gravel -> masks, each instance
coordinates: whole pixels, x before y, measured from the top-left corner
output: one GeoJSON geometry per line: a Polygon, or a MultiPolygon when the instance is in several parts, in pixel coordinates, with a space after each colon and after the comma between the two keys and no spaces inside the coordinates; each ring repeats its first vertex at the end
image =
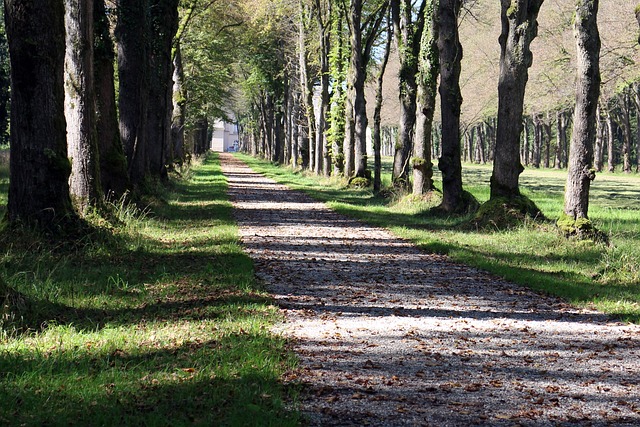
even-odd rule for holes
{"type": "Polygon", "coordinates": [[[454,263],[444,256],[425,253],[387,231],[331,212],[325,205],[251,171],[245,164],[227,154],[221,157],[244,247],[255,263],[256,273],[278,302],[287,319],[276,331],[288,337],[301,362],[298,370],[289,374],[287,381],[305,385],[298,407],[306,414],[309,426],[461,426],[480,425],[503,426],[609,426],[640,425],[640,326],[619,323],[598,312],[575,308],[555,298],[541,295],[481,271],[454,263]]]}

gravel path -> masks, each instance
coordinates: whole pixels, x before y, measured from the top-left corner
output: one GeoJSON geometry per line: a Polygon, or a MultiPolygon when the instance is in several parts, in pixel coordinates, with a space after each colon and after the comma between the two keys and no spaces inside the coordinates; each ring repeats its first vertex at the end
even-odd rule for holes
{"type": "Polygon", "coordinates": [[[307,385],[301,404],[312,425],[432,426],[515,425],[573,426],[640,425],[640,326],[619,324],[598,313],[576,309],[556,299],[542,296],[475,269],[453,263],[444,256],[427,254],[388,232],[336,214],[326,206],[255,173],[229,155],[221,156],[245,249],[254,260],[258,277],[265,282],[287,316],[281,332],[292,339],[294,348],[301,360],[301,368],[289,378],[307,385]]]}

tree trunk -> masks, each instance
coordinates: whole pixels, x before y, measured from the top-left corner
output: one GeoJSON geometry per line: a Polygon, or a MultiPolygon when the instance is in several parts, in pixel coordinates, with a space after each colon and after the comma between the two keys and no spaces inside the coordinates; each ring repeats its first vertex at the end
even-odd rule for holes
{"type": "Polygon", "coordinates": [[[462,212],[465,208],[463,195],[460,152],[460,111],[462,100],[459,83],[461,69],[462,49],[458,35],[458,19],[461,6],[461,0],[440,0],[438,14],[440,26],[438,41],[441,80],[439,90],[441,101],[442,139],[442,156],[439,160],[439,168],[442,173],[443,197],[441,208],[446,212],[462,212]]]}
{"type": "Polygon", "coordinates": [[[626,173],[631,173],[631,134],[630,109],[630,97],[627,89],[622,94],[621,116],[620,120],[623,133],[623,145],[622,149],[623,161],[623,171],[626,173]]]}
{"type": "Polygon", "coordinates": [[[523,150],[522,154],[521,159],[525,166],[529,166],[530,146],[530,132],[528,124],[528,119],[525,117],[523,120],[524,135],[523,146],[523,150]]]}
{"type": "Polygon", "coordinates": [[[307,19],[306,14],[307,12],[303,4],[300,1],[298,44],[301,91],[303,95],[305,110],[305,115],[307,119],[307,133],[308,149],[307,154],[308,164],[307,166],[310,171],[313,171],[315,167],[315,154],[316,124],[313,102],[313,82],[309,74],[309,65],[308,54],[306,44],[307,19]]]}
{"type": "Polygon", "coordinates": [[[550,166],[550,161],[551,139],[552,139],[551,134],[551,119],[547,113],[547,122],[543,124],[543,130],[544,128],[546,138],[544,140],[545,153],[544,160],[544,167],[548,169],[550,166]]]}
{"type": "Polygon", "coordinates": [[[331,49],[332,1],[326,1],[326,7],[323,7],[320,0],[315,0],[315,7],[318,26],[319,43],[320,75],[320,112],[318,123],[316,164],[317,174],[321,173],[325,176],[329,176],[331,169],[331,161],[327,135],[329,128],[328,116],[329,118],[330,101],[329,88],[330,84],[329,67],[329,57],[331,49]]]}
{"type": "Polygon", "coordinates": [[[128,174],[127,161],[120,137],[115,91],[114,72],[114,48],[109,29],[110,24],[106,14],[104,0],[95,0],[94,7],[94,61],[96,108],[96,128],[100,167],[100,178],[104,195],[109,198],[116,199],[124,195],[130,186],[128,174]]]}
{"type": "Polygon", "coordinates": [[[544,136],[543,135],[542,122],[541,115],[536,115],[534,118],[534,144],[532,154],[532,165],[536,168],[540,168],[541,162],[541,154],[544,136]]]}
{"type": "Polygon", "coordinates": [[[348,16],[348,20],[350,31],[350,45],[351,49],[350,64],[348,75],[348,85],[351,89],[348,94],[352,95],[353,115],[354,155],[354,173],[356,177],[365,177],[367,164],[366,151],[366,130],[367,128],[366,103],[364,92],[365,79],[366,75],[365,70],[366,64],[363,57],[362,28],[361,24],[363,0],[351,0],[350,5],[350,12],[348,16]]]}
{"type": "Polygon", "coordinates": [[[437,82],[439,70],[438,53],[438,47],[437,43],[439,30],[436,15],[437,10],[433,0],[425,0],[425,4],[422,33],[418,58],[418,82],[415,141],[414,146],[413,179],[413,195],[422,195],[433,189],[433,169],[431,151],[431,146],[433,121],[436,106],[437,82]]]}
{"type": "Polygon", "coordinates": [[[374,154],[374,176],[373,183],[374,193],[379,193],[381,189],[381,173],[382,169],[381,154],[381,113],[383,98],[383,86],[384,76],[390,53],[393,34],[390,19],[387,19],[387,26],[386,41],[382,60],[378,71],[374,112],[374,123],[372,135],[372,139],[374,154]]]}
{"type": "Polygon", "coordinates": [[[589,191],[591,181],[596,177],[592,169],[593,157],[593,149],[595,138],[598,100],[600,89],[600,72],[599,68],[600,40],[597,23],[598,0],[579,0],[576,6],[574,29],[577,46],[577,72],[576,101],[573,130],[571,141],[568,176],[565,193],[564,213],[572,219],[588,218],[589,191]]]}
{"type": "Polygon", "coordinates": [[[563,166],[565,161],[564,152],[566,144],[566,121],[564,112],[560,111],[556,111],[556,123],[557,127],[556,142],[556,149],[554,165],[554,169],[561,169],[563,166]]]}
{"type": "Polygon", "coordinates": [[[24,222],[46,228],[55,228],[60,221],[75,217],[70,197],[68,180],[72,169],[67,157],[66,126],[64,111],[64,57],[65,53],[64,4],[62,0],[5,0],[5,25],[9,48],[11,67],[10,175],[7,216],[10,223],[24,222]]]}
{"type": "Polygon", "coordinates": [[[528,68],[532,65],[533,58],[530,48],[530,44],[537,34],[537,15],[543,0],[501,0],[501,16],[502,28],[499,40],[501,49],[500,62],[500,74],[498,88],[498,123],[495,156],[491,181],[491,198],[504,197],[510,198],[519,195],[519,176],[524,169],[519,158],[519,142],[522,129],[523,103],[526,85],[528,78],[528,68]]]}
{"type": "Polygon", "coordinates": [[[173,103],[172,99],[173,85],[172,81],[173,73],[172,49],[173,39],[178,29],[178,0],[151,0],[148,15],[150,20],[148,42],[149,84],[148,88],[149,104],[146,124],[149,172],[152,179],[163,181],[168,179],[166,164],[172,163],[170,149],[171,124],[173,103]]]}
{"type": "Polygon", "coordinates": [[[416,78],[418,71],[420,44],[425,20],[424,11],[427,2],[422,0],[420,10],[416,12],[413,8],[411,0],[391,0],[391,5],[396,43],[396,47],[400,64],[399,81],[400,116],[399,137],[394,156],[393,179],[393,185],[407,189],[410,187],[409,178],[409,160],[413,147],[416,124],[416,100],[418,84],[416,78]]]}
{"type": "Polygon", "coordinates": [[[95,111],[93,20],[94,19],[93,0],[65,0],[66,49],[65,54],[65,115],[67,126],[67,154],[71,162],[72,169],[69,181],[69,187],[72,200],[77,210],[83,215],[91,208],[102,206],[102,188],[100,180],[95,111]]]}
{"type": "Polygon", "coordinates": [[[177,41],[173,58],[173,86],[172,90],[173,94],[172,99],[173,105],[171,131],[171,143],[174,162],[181,165],[184,161],[185,157],[184,142],[184,132],[186,113],[186,95],[184,85],[184,73],[180,43],[177,41]]]}
{"type": "Polygon", "coordinates": [[[597,172],[603,172],[604,148],[604,143],[605,133],[606,129],[603,123],[602,117],[599,106],[598,104],[596,115],[596,132],[595,155],[595,167],[597,172]]]}
{"type": "Polygon", "coordinates": [[[127,159],[130,180],[135,190],[142,186],[148,171],[146,147],[146,138],[145,125],[147,117],[148,95],[146,65],[148,61],[145,41],[147,37],[147,0],[117,0],[118,18],[116,29],[116,37],[118,45],[119,107],[120,129],[121,139],[127,159]]]}
{"type": "Polygon", "coordinates": [[[607,129],[607,159],[608,163],[607,168],[608,172],[614,172],[615,168],[615,161],[614,140],[613,123],[613,119],[609,110],[607,109],[605,112],[605,118],[607,129]]]}

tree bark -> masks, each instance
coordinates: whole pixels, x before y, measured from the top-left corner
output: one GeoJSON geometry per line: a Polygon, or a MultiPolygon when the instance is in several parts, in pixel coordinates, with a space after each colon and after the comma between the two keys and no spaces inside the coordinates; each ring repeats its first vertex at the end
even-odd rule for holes
{"type": "Polygon", "coordinates": [[[441,102],[442,138],[442,155],[439,160],[439,168],[442,173],[443,199],[440,207],[446,212],[461,212],[465,209],[463,195],[460,152],[460,112],[462,100],[459,83],[461,69],[462,47],[459,41],[458,30],[458,19],[461,6],[461,0],[441,0],[439,4],[438,13],[440,28],[438,44],[440,63],[440,76],[441,80],[439,90],[441,102]]]}
{"type": "Polygon", "coordinates": [[[109,198],[120,198],[130,187],[127,162],[120,137],[116,101],[114,75],[114,48],[109,29],[109,21],[106,14],[104,0],[95,0],[94,7],[94,61],[96,108],[96,128],[100,167],[100,178],[104,195],[109,198]]]}
{"type": "Polygon", "coordinates": [[[148,76],[149,80],[148,103],[146,126],[148,149],[148,161],[150,176],[153,179],[165,182],[168,178],[167,171],[167,164],[172,163],[170,148],[171,144],[172,101],[173,87],[172,79],[173,75],[173,63],[172,52],[173,40],[178,28],[178,0],[151,0],[148,14],[149,20],[148,51],[148,76]]]}
{"type": "Polygon", "coordinates": [[[65,0],[66,49],[65,54],[65,115],[67,126],[67,154],[71,162],[72,168],[69,183],[71,198],[77,210],[84,215],[89,209],[101,206],[103,193],[100,178],[96,128],[94,74],[93,0],[65,0]]]}
{"type": "Polygon", "coordinates": [[[607,159],[608,163],[607,168],[608,172],[614,172],[615,168],[615,157],[614,142],[613,123],[613,119],[609,110],[607,109],[605,112],[605,120],[607,128],[607,159]]]}
{"type": "Polygon", "coordinates": [[[422,0],[419,12],[414,11],[411,0],[391,0],[391,5],[396,43],[396,47],[400,64],[399,81],[400,116],[399,137],[394,154],[393,181],[394,185],[406,189],[410,188],[409,177],[409,162],[414,143],[416,123],[416,101],[418,85],[417,80],[420,46],[425,20],[424,12],[427,2],[422,0]]]}
{"type": "Polygon", "coordinates": [[[66,123],[64,113],[64,57],[65,53],[64,4],[62,0],[5,0],[5,22],[11,65],[10,177],[7,215],[10,223],[24,222],[46,228],[54,227],[61,221],[75,217],[70,197],[68,179],[72,170],[67,157],[66,134],[66,123]]]}
{"type": "Polygon", "coordinates": [[[437,8],[434,0],[425,0],[423,23],[418,60],[417,103],[415,140],[414,145],[413,180],[413,195],[422,195],[434,189],[433,180],[432,149],[431,145],[433,121],[436,106],[437,82],[439,70],[438,49],[437,45],[439,29],[436,17],[437,8]]]}
{"type": "Polygon", "coordinates": [[[146,177],[148,171],[146,147],[147,143],[146,138],[145,125],[147,117],[148,98],[147,77],[147,49],[145,41],[147,36],[147,0],[117,0],[118,18],[115,32],[118,46],[119,104],[120,130],[121,139],[127,159],[131,183],[135,190],[140,189],[146,177]]]}
{"type": "Polygon", "coordinates": [[[596,115],[596,136],[595,151],[594,155],[595,159],[595,164],[596,172],[603,172],[604,148],[604,141],[606,128],[605,128],[599,106],[598,104],[596,115]]]}
{"type": "Polygon", "coordinates": [[[372,139],[374,155],[374,174],[373,185],[374,193],[379,193],[381,189],[381,174],[382,170],[381,151],[381,114],[383,99],[383,88],[384,76],[390,53],[393,34],[390,19],[387,19],[387,28],[386,39],[383,57],[378,71],[374,112],[374,123],[372,135],[372,139]]]}
{"type": "Polygon", "coordinates": [[[495,156],[491,181],[491,198],[504,197],[510,198],[519,195],[519,176],[524,169],[519,158],[519,142],[522,129],[523,103],[526,85],[528,78],[528,69],[532,64],[533,56],[530,50],[530,44],[537,34],[537,15],[544,0],[501,0],[501,19],[502,27],[499,42],[501,47],[499,81],[498,86],[498,121],[495,156]]]}
{"type": "Polygon", "coordinates": [[[329,118],[330,99],[329,88],[330,84],[329,65],[329,57],[331,48],[332,2],[330,1],[321,2],[320,0],[315,0],[315,5],[316,17],[318,25],[320,70],[320,112],[318,122],[318,128],[317,137],[318,143],[316,147],[316,172],[325,176],[329,176],[331,169],[331,161],[327,135],[329,128],[328,116],[329,118]]]}
{"type": "Polygon", "coordinates": [[[313,102],[313,83],[309,73],[309,68],[308,55],[306,45],[306,23],[307,19],[306,15],[307,11],[301,1],[300,3],[298,44],[299,46],[299,58],[300,80],[305,109],[305,115],[307,119],[308,150],[307,154],[308,162],[307,166],[309,170],[313,171],[315,167],[315,150],[316,128],[316,123],[313,102]]]}
{"type": "Polygon", "coordinates": [[[592,168],[593,160],[593,149],[595,138],[598,100],[600,91],[600,72],[599,68],[600,40],[597,23],[598,0],[580,0],[577,2],[574,27],[577,49],[577,72],[576,101],[573,130],[570,151],[568,176],[565,193],[564,213],[572,219],[588,218],[589,193],[591,181],[596,177],[592,168]]]}
{"type": "Polygon", "coordinates": [[[172,99],[173,105],[171,131],[171,144],[174,162],[181,165],[185,161],[184,138],[184,132],[186,113],[186,95],[184,85],[184,73],[180,43],[177,41],[173,58],[173,86],[172,90],[173,94],[172,99]]]}

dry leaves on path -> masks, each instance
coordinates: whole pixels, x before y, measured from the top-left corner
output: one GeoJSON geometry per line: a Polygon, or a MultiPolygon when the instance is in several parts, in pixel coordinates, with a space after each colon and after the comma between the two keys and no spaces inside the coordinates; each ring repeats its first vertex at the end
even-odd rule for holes
{"type": "Polygon", "coordinates": [[[287,316],[281,332],[291,338],[302,365],[292,378],[307,385],[301,404],[311,425],[442,426],[495,425],[640,425],[640,326],[616,323],[599,313],[575,309],[556,299],[542,296],[503,281],[475,269],[452,263],[446,257],[424,253],[388,232],[336,214],[322,204],[251,171],[244,164],[228,155],[221,156],[244,246],[255,262],[256,274],[267,284],[287,316]]]}

